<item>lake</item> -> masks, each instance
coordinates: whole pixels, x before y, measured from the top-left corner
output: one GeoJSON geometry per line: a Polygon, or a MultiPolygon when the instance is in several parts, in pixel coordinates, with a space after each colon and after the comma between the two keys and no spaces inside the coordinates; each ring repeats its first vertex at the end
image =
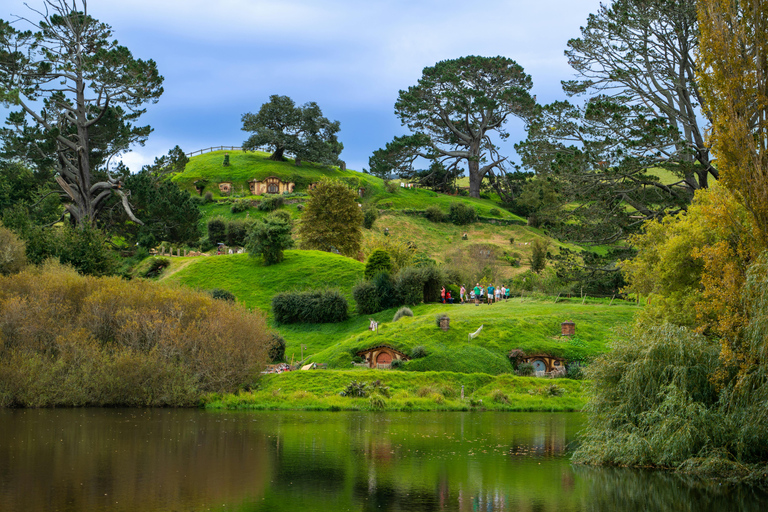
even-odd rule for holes
{"type": "Polygon", "coordinates": [[[747,487],[736,487],[659,472],[573,466],[568,460],[585,417],[572,413],[391,413],[319,412],[224,412],[160,409],[56,409],[52,410],[0,410],[0,510],[7,511],[348,511],[621,511],[670,510],[681,511],[768,510],[768,495],[747,487]]]}

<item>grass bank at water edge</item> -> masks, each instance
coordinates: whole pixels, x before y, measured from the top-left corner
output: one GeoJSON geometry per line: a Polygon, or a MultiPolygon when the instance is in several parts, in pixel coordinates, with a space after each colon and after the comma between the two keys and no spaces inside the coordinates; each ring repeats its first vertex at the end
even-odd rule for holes
{"type": "Polygon", "coordinates": [[[586,403],[585,382],[575,380],[520,377],[508,374],[494,376],[482,373],[426,372],[408,372],[364,369],[343,371],[325,370],[297,371],[263,376],[257,390],[235,394],[209,394],[205,400],[206,408],[218,409],[286,410],[433,411],[458,411],[481,410],[508,411],[544,411],[557,412],[580,411],[586,403]],[[365,382],[370,389],[376,380],[388,390],[383,394],[375,390],[365,397],[352,397],[339,395],[352,381],[365,382]]]}

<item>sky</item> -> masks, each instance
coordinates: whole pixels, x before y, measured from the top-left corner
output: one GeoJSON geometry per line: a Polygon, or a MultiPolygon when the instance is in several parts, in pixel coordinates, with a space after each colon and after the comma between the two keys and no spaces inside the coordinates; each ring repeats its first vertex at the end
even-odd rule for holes
{"type": "MultiPolygon", "coordinates": [[[[138,58],[155,60],[164,79],[164,93],[156,104],[150,104],[139,122],[155,128],[144,147],[136,147],[122,159],[134,172],[177,145],[187,152],[220,145],[239,146],[249,135],[241,130],[243,113],[256,112],[271,94],[288,95],[298,104],[315,101],[328,119],[340,121],[339,139],[345,146],[340,158],[353,170],[367,169],[369,156],[396,136],[408,133],[393,112],[399,91],[417,83],[423,69],[440,61],[470,55],[511,57],[533,77],[533,91],[541,104],[564,98],[559,81],[574,77],[563,53],[569,39],[577,37],[589,14],[598,10],[600,0],[461,0],[320,0],[89,0],[88,14],[112,26],[115,38],[138,58]]],[[[513,143],[526,139],[523,122],[511,118],[506,125],[511,135],[502,152],[515,162],[513,143]]],[[[1,0],[0,18],[11,20],[14,15],[33,16],[21,0],[1,0]]],[[[42,7],[42,0],[25,0],[32,7],[42,7]]]]}

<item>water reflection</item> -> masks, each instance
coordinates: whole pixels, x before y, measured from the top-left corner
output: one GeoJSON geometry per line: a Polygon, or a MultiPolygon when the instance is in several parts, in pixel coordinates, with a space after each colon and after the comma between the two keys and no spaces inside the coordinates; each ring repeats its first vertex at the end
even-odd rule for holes
{"type": "Polygon", "coordinates": [[[569,451],[584,418],[575,414],[475,413],[374,414],[352,413],[224,413],[176,410],[46,410],[42,411],[0,411],[0,509],[4,511],[94,510],[191,511],[206,510],[275,511],[366,510],[387,511],[489,511],[762,510],[768,502],[764,494],[745,488],[733,488],[682,479],[676,475],[609,468],[572,467],[568,461],[569,451]]]}

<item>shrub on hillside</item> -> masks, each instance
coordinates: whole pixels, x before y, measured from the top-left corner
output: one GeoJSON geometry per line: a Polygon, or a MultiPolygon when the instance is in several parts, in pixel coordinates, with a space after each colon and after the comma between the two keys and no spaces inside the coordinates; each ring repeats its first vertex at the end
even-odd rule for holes
{"type": "Polygon", "coordinates": [[[270,265],[278,263],[282,261],[284,257],[284,251],[294,246],[294,242],[291,236],[292,228],[292,223],[286,221],[281,217],[274,215],[270,215],[253,224],[245,241],[246,248],[250,256],[255,257],[262,256],[265,264],[270,265]]]}
{"type": "Polygon", "coordinates": [[[235,295],[228,291],[220,288],[215,288],[210,291],[211,296],[215,299],[230,302],[235,302],[236,298],[235,295]]]}
{"type": "Polygon", "coordinates": [[[549,242],[537,237],[532,243],[532,253],[529,259],[531,270],[536,273],[540,273],[546,266],[547,248],[548,250],[549,242]]]}
{"type": "Polygon", "coordinates": [[[499,216],[501,215],[501,211],[499,209],[495,208],[494,208],[489,211],[489,212],[490,215],[495,216],[499,216]]]}
{"type": "Polygon", "coordinates": [[[437,223],[445,222],[447,216],[439,206],[435,205],[431,205],[425,210],[425,214],[426,218],[432,222],[437,223]]]}
{"type": "Polygon", "coordinates": [[[0,277],[0,331],[3,335],[0,351],[0,406],[116,406],[194,406],[206,392],[232,392],[253,382],[266,360],[268,335],[264,316],[232,304],[213,300],[208,294],[142,280],[126,281],[117,277],[101,278],[79,275],[70,267],[51,263],[7,277],[0,277]]]}
{"type": "Polygon", "coordinates": [[[474,207],[468,206],[463,203],[455,202],[450,205],[449,219],[450,217],[451,222],[457,225],[463,225],[475,222],[477,221],[477,213],[474,207]]]}
{"type": "Polygon", "coordinates": [[[358,282],[353,288],[352,291],[353,300],[355,301],[357,313],[362,315],[375,313],[381,310],[380,303],[375,284],[369,280],[358,282]]]}
{"type": "Polygon", "coordinates": [[[159,257],[161,258],[154,258],[150,259],[148,269],[144,273],[143,277],[147,278],[151,278],[158,277],[166,267],[170,266],[171,261],[167,258],[159,257]]]}
{"type": "Polygon", "coordinates": [[[251,227],[251,222],[243,220],[232,220],[227,223],[227,232],[226,243],[230,246],[245,246],[249,230],[251,227]]]}
{"type": "Polygon", "coordinates": [[[203,197],[205,203],[209,203],[213,202],[213,193],[209,191],[210,192],[206,192],[203,197]]]}
{"type": "Polygon", "coordinates": [[[421,345],[414,347],[411,352],[411,358],[414,359],[419,359],[427,356],[427,352],[425,347],[421,345]]]}
{"type": "Polygon", "coordinates": [[[272,335],[272,342],[268,354],[269,360],[274,363],[275,362],[284,360],[285,355],[286,343],[284,338],[278,334],[274,333],[272,335]]]}
{"type": "Polygon", "coordinates": [[[374,277],[373,281],[379,300],[381,309],[387,309],[395,306],[399,304],[397,295],[391,275],[386,272],[380,272],[374,277]]]}
{"type": "Polygon", "coordinates": [[[220,217],[216,217],[216,218],[209,220],[207,224],[208,236],[209,241],[213,244],[223,243],[226,242],[226,235],[227,225],[225,220],[220,217]]]}
{"type": "Polygon", "coordinates": [[[406,305],[415,305],[423,302],[424,292],[424,282],[422,274],[419,268],[413,267],[406,267],[395,276],[394,284],[399,303],[406,305]]]}
{"type": "Polygon", "coordinates": [[[532,376],[534,373],[534,367],[532,363],[529,363],[520,363],[517,367],[517,374],[520,376],[532,376]]]}
{"type": "Polygon", "coordinates": [[[249,210],[251,207],[251,203],[249,200],[241,199],[234,202],[229,210],[234,214],[239,213],[249,210]]]}
{"type": "Polygon", "coordinates": [[[348,305],[346,299],[336,290],[316,290],[303,292],[285,292],[275,295],[272,300],[272,310],[275,321],[282,324],[297,323],[327,323],[340,322],[346,320],[348,316],[348,305]]]}
{"type": "Polygon", "coordinates": [[[365,208],[364,212],[363,223],[363,227],[367,229],[371,229],[374,223],[378,217],[378,212],[375,206],[372,205],[365,208]]]}
{"type": "Polygon", "coordinates": [[[393,318],[393,322],[397,322],[400,319],[405,316],[412,317],[414,316],[412,310],[409,308],[404,306],[398,309],[393,318]]]}
{"type": "Polygon", "coordinates": [[[282,196],[276,195],[274,196],[267,196],[258,204],[257,209],[261,211],[271,212],[283,206],[284,200],[282,196]]]}
{"type": "Polygon", "coordinates": [[[381,272],[391,272],[392,268],[392,264],[390,256],[387,251],[380,249],[376,249],[371,254],[366,261],[364,274],[366,279],[371,279],[381,272]]]}

